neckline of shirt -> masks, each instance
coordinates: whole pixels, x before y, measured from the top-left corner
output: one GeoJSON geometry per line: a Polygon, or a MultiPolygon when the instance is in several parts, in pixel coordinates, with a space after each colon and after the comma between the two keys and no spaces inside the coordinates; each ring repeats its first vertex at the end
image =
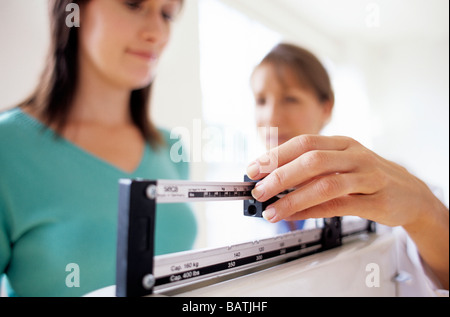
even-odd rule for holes
{"type": "Polygon", "coordinates": [[[126,171],[103,159],[89,152],[63,137],[59,135],[52,129],[37,119],[28,114],[21,109],[16,107],[17,111],[16,114],[16,118],[23,122],[27,126],[31,127],[31,128],[40,130],[40,134],[41,133],[49,138],[55,139],[51,141],[58,141],[65,145],[65,148],[84,157],[118,173],[127,177],[130,177],[134,175],[139,175],[140,171],[144,164],[147,160],[150,154],[150,150],[148,142],[145,143],[144,149],[139,163],[135,169],[130,172],[126,171]]]}

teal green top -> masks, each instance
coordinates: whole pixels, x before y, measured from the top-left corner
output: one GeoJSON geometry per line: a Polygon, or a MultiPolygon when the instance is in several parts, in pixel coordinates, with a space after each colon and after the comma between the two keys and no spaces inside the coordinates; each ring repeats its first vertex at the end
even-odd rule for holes
{"type": "MultiPolygon", "coordinates": [[[[187,179],[189,172],[187,163],[175,163],[170,158],[170,147],[176,140],[171,140],[167,131],[161,130],[168,145],[156,150],[147,144],[139,166],[133,173],[127,173],[96,157],[63,138],[56,138],[53,130],[45,129],[42,124],[19,109],[15,108],[0,114],[0,276],[5,272],[16,296],[80,296],[92,291],[115,284],[117,220],[119,179],[125,178],[162,179],[187,179]],[[73,274],[78,274],[78,286],[73,274]]],[[[157,209],[155,233],[155,255],[191,249],[194,244],[197,230],[195,216],[188,204],[160,204],[157,209]]]]}

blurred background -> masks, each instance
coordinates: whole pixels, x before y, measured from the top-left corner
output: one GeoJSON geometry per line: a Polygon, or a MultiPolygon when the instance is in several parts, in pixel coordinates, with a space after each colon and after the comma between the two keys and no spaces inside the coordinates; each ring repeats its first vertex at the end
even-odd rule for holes
{"type": "MultiPolygon", "coordinates": [[[[379,154],[403,165],[429,185],[448,207],[449,194],[449,1],[441,0],[186,0],[182,14],[175,23],[172,40],[161,62],[155,82],[152,100],[152,115],[157,124],[168,129],[179,128],[185,132],[183,140],[190,150],[192,180],[227,181],[242,181],[247,164],[264,151],[256,135],[253,109],[254,105],[249,84],[250,73],[259,60],[278,42],[285,41],[301,45],[315,53],[326,66],[331,76],[337,98],[332,120],[322,133],[329,135],[344,135],[352,137],[379,154]]],[[[14,105],[30,93],[39,78],[48,43],[47,0],[0,0],[0,111],[14,105]]],[[[242,201],[195,205],[199,222],[204,225],[197,243],[199,247],[209,247],[260,238],[274,233],[274,227],[257,219],[242,219],[242,201]]]]}

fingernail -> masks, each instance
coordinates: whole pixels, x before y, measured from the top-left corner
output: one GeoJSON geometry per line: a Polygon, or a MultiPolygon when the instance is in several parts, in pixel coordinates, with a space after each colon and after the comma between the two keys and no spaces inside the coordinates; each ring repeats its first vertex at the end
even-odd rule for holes
{"type": "Polygon", "coordinates": [[[254,188],[251,192],[252,196],[257,200],[263,196],[265,191],[264,190],[264,186],[262,182],[258,182],[254,188]]]}
{"type": "Polygon", "coordinates": [[[269,208],[264,211],[263,211],[262,215],[264,219],[271,222],[275,221],[275,217],[276,213],[275,209],[273,207],[269,207],[269,208]]]}
{"type": "Polygon", "coordinates": [[[251,178],[256,177],[259,173],[259,164],[255,161],[248,166],[247,171],[247,175],[251,178]]]}

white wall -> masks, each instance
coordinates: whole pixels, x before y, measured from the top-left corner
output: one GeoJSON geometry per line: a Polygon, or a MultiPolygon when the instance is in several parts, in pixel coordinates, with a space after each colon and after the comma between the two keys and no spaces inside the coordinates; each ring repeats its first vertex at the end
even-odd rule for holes
{"type": "Polygon", "coordinates": [[[39,74],[43,66],[44,59],[47,51],[48,39],[48,28],[46,0],[16,0],[14,1],[0,0],[0,41],[1,45],[0,54],[0,110],[13,105],[21,101],[32,91],[37,82],[39,74]]]}
{"type": "Polygon", "coordinates": [[[439,188],[438,193],[448,206],[449,198],[449,71],[449,54],[448,41],[439,41],[422,38],[419,42],[405,41],[393,46],[387,46],[373,52],[372,58],[373,64],[381,66],[373,68],[370,74],[373,112],[379,124],[379,134],[374,137],[374,148],[382,155],[403,165],[430,185],[439,188]]]}

